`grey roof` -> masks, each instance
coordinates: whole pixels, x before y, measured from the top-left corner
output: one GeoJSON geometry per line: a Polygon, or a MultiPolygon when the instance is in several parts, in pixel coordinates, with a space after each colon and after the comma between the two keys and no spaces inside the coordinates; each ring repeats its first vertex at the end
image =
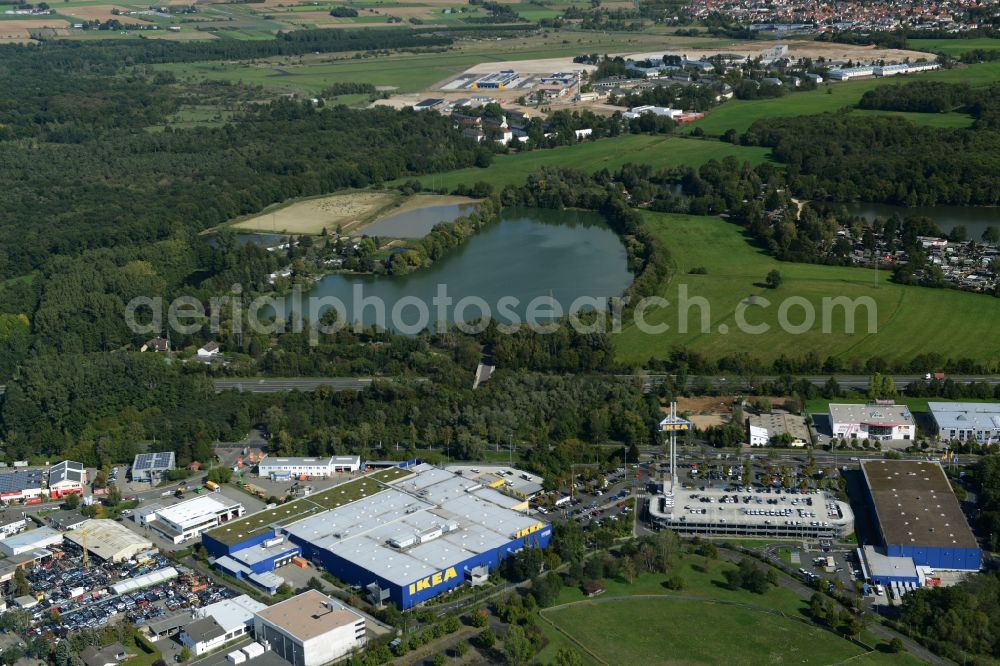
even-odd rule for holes
{"type": "Polygon", "coordinates": [[[148,622],[147,625],[152,633],[157,634],[183,627],[192,622],[193,616],[192,611],[182,611],[157,618],[148,622]]]}
{"type": "Polygon", "coordinates": [[[28,489],[41,489],[42,483],[42,470],[20,470],[4,474],[0,474],[0,493],[9,493],[22,491],[28,489]]]}
{"type": "Polygon", "coordinates": [[[928,407],[932,414],[937,425],[940,430],[970,430],[985,431],[1000,430],[1000,403],[963,403],[941,402],[929,402],[928,407]]]}
{"type": "Polygon", "coordinates": [[[184,633],[188,635],[193,642],[200,643],[210,641],[225,635],[225,631],[216,621],[213,617],[204,617],[188,624],[184,629],[184,633]]]}
{"type": "Polygon", "coordinates": [[[870,425],[898,426],[914,424],[914,420],[909,408],[903,405],[865,404],[829,404],[829,412],[833,423],[858,423],[870,425]]]}
{"type": "Polygon", "coordinates": [[[915,564],[911,557],[891,557],[878,552],[873,546],[863,546],[864,555],[869,571],[869,575],[873,578],[899,577],[918,578],[915,564]]]}
{"type": "Polygon", "coordinates": [[[0,541],[5,547],[12,550],[24,547],[30,547],[37,543],[57,538],[62,542],[62,533],[50,527],[39,527],[39,528],[21,533],[1,540],[0,541]]]}
{"type": "Polygon", "coordinates": [[[82,463],[66,460],[52,466],[49,471],[48,483],[50,487],[56,483],[67,481],[78,484],[82,484],[85,473],[84,467],[82,463]]]}
{"type": "Polygon", "coordinates": [[[417,473],[398,482],[391,488],[332,510],[316,514],[286,527],[288,533],[347,560],[393,583],[404,585],[455,565],[474,556],[500,548],[515,540],[518,532],[538,525],[539,521],[490,501],[494,493],[479,494],[481,483],[429,465],[421,465],[411,470],[417,473]]]}
{"type": "Polygon", "coordinates": [[[171,451],[169,452],[147,453],[143,453],[136,455],[133,464],[133,472],[138,471],[163,471],[175,468],[175,453],[171,451]]]}
{"type": "Polygon", "coordinates": [[[105,666],[105,664],[111,664],[118,663],[119,659],[117,656],[127,654],[123,645],[119,643],[114,643],[106,647],[100,649],[93,646],[89,646],[81,651],[81,657],[84,663],[88,666],[105,666]]]}

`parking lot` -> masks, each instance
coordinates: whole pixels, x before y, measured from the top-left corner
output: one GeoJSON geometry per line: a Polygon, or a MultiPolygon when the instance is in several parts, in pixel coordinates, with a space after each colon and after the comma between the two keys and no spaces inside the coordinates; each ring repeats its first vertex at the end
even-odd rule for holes
{"type": "Polygon", "coordinates": [[[54,636],[65,636],[69,633],[123,619],[138,625],[176,610],[199,607],[233,596],[229,590],[192,574],[183,567],[172,563],[160,554],[150,554],[135,562],[101,563],[91,558],[89,568],[82,567],[82,551],[71,542],[65,542],[62,549],[53,549],[53,556],[26,573],[33,595],[44,597],[40,604],[31,609],[34,626],[27,635],[50,633],[54,636]],[[180,577],[121,595],[114,594],[110,586],[171,566],[178,570],[180,577]],[[59,623],[51,622],[53,610],[58,613],[59,623]]]}

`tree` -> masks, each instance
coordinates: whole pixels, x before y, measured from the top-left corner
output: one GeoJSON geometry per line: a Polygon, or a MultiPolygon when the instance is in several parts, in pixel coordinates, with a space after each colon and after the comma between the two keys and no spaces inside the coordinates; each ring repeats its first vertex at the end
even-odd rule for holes
{"type": "Polygon", "coordinates": [[[995,244],[993,245],[1000,244],[1000,230],[997,226],[991,225],[986,228],[983,233],[981,239],[984,243],[995,244]]]}
{"type": "Polygon", "coordinates": [[[579,653],[570,648],[564,647],[557,651],[553,665],[556,666],[583,666],[583,660],[579,653]]]}
{"type": "Polygon", "coordinates": [[[184,646],[181,650],[178,656],[182,662],[187,662],[191,657],[191,653],[188,647],[184,646]]]}
{"type": "Polygon", "coordinates": [[[490,649],[496,644],[496,637],[493,631],[488,627],[481,632],[480,632],[477,638],[479,645],[485,649],[490,649]]]}
{"type": "Polygon", "coordinates": [[[875,373],[869,380],[868,395],[869,399],[875,400],[880,399],[889,399],[897,397],[897,391],[894,383],[894,379],[890,376],[879,373],[875,373]]]}
{"type": "Polygon", "coordinates": [[[79,508],[79,495],[75,493],[71,493],[63,497],[63,507],[68,510],[75,510],[79,508]]]}
{"type": "Polygon", "coordinates": [[[503,646],[503,651],[506,661],[509,666],[520,666],[528,663],[534,655],[534,650],[523,629],[518,625],[513,625],[508,630],[504,637],[503,646]]]}
{"type": "Polygon", "coordinates": [[[902,653],[905,649],[904,645],[902,641],[899,637],[893,637],[889,643],[889,648],[890,652],[895,653],[902,653]]]}
{"type": "Polygon", "coordinates": [[[208,471],[207,480],[220,484],[230,483],[233,473],[231,468],[224,466],[217,466],[208,471]]]}
{"type": "Polygon", "coordinates": [[[772,269],[767,275],[765,279],[765,285],[771,289],[776,289],[781,286],[783,280],[780,272],[776,269],[772,269]]]}
{"type": "Polygon", "coordinates": [[[30,593],[31,589],[23,569],[17,568],[14,575],[13,586],[14,596],[24,596],[30,593]]]}
{"type": "Polygon", "coordinates": [[[324,587],[323,582],[319,579],[313,575],[307,582],[307,587],[313,590],[319,591],[323,591],[324,587]]]}

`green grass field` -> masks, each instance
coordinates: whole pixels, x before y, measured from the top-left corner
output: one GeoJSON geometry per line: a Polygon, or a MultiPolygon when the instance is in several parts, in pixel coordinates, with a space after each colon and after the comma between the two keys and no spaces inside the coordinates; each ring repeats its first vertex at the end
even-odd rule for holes
{"type": "Polygon", "coordinates": [[[973,39],[908,39],[908,48],[924,51],[945,53],[956,56],[969,51],[979,49],[995,50],[1000,48],[1000,39],[981,38],[973,39]]]}
{"type": "MultiPolygon", "coordinates": [[[[578,588],[564,588],[555,606],[542,613],[557,628],[541,623],[549,643],[536,657],[536,663],[550,663],[560,647],[568,646],[580,653],[585,664],[600,663],[580,648],[580,643],[607,664],[775,664],[786,663],[831,664],[849,659],[871,664],[917,664],[922,662],[908,655],[888,655],[877,650],[868,654],[860,647],[804,620],[806,604],[793,590],[775,586],[760,595],[741,589],[732,591],[724,583],[724,572],[736,566],[724,560],[713,561],[692,555],[684,556],[672,572],[682,576],[686,587],[677,593],[662,586],[665,575],[641,574],[630,584],[623,580],[604,580],[605,592],[594,600],[587,600],[578,588]]],[[[867,634],[866,642],[879,649],[878,640],[867,634]]]]}
{"type": "Polygon", "coordinates": [[[613,601],[591,601],[550,611],[545,616],[606,662],[613,664],[713,664],[748,665],[786,663],[827,665],[841,662],[864,653],[863,649],[821,628],[754,609],[706,602],[669,599],[639,598],[613,601]]]}
{"type": "MultiPolygon", "coordinates": [[[[870,79],[864,80],[822,84],[814,91],[795,92],[779,98],[759,100],[731,100],[706,114],[705,118],[692,123],[692,127],[701,127],[707,134],[718,135],[731,128],[743,132],[756,120],[772,117],[807,115],[835,111],[842,108],[855,106],[867,90],[889,83],[904,83],[903,79],[870,79]]],[[[1000,62],[991,62],[948,70],[934,71],[906,77],[904,81],[923,80],[933,80],[953,82],[965,82],[975,85],[984,85],[1000,80],[1000,62]]],[[[958,123],[957,117],[942,122],[950,124],[942,125],[923,117],[921,123],[937,126],[955,126],[950,123],[958,123]]],[[[912,120],[926,114],[905,114],[912,120]]],[[[960,114],[942,114],[948,116],[960,114]]]]}
{"type": "Polygon", "coordinates": [[[767,160],[768,148],[744,147],[718,141],[666,136],[638,135],[627,135],[621,137],[586,142],[570,146],[497,156],[488,168],[472,167],[421,178],[421,182],[434,189],[443,187],[450,190],[459,184],[470,185],[478,181],[487,181],[499,189],[509,184],[522,184],[528,175],[545,166],[558,166],[593,172],[606,168],[612,171],[627,163],[644,164],[657,168],[685,165],[699,165],[713,159],[721,159],[729,155],[757,164],[767,160]]]}
{"type": "Polygon", "coordinates": [[[851,113],[858,116],[881,115],[901,117],[917,125],[942,128],[967,128],[971,126],[973,121],[972,117],[966,114],[954,112],[948,113],[895,112],[891,111],[854,109],[851,113]]]}
{"type": "MultiPolygon", "coordinates": [[[[494,42],[481,41],[462,43],[448,52],[436,53],[398,53],[376,58],[355,58],[338,54],[289,58],[277,58],[264,61],[229,63],[218,62],[172,63],[156,66],[173,72],[180,77],[191,77],[197,80],[224,80],[258,84],[275,91],[296,91],[315,95],[336,82],[367,82],[377,86],[392,86],[402,93],[419,92],[478,63],[515,59],[534,59],[577,55],[581,53],[641,50],[662,47],[663,37],[632,33],[577,33],[555,32],[547,36],[521,36],[494,42]]],[[[219,23],[220,33],[234,27],[219,23]]],[[[720,48],[729,42],[716,40],[720,48]]],[[[272,29],[269,24],[259,29],[272,29]]]]}
{"type": "MultiPolygon", "coordinates": [[[[649,324],[670,326],[665,332],[642,333],[633,321],[614,340],[620,360],[639,363],[665,355],[674,347],[687,346],[714,358],[745,351],[767,362],[784,354],[796,358],[812,350],[822,358],[832,355],[847,361],[875,356],[908,360],[930,348],[951,356],[985,359],[996,358],[995,332],[1000,324],[1000,310],[989,297],[969,293],[892,284],[886,271],[877,274],[867,269],[778,262],[747,242],[741,228],[720,218],[648,213],[643,216],[649,229],[668,247],[677,268],[671,282],[659,293],[672,305],[648,310],[643,320],[649,324]],[[804,332],[796,334],[781,329],[778,315],[782,302],[791,297],[804,298],[815,315],[815,323],[804,332]],[[833,308],[824,316],[823,298],[869,299],[874,306],[876,331],[869,334],[869,308],[857,308],[854,334],[846,332],[844,308],[833,308]],[[703,326],[701,307],[679,307],[681,288],[687,289],[687,298],[702,297],[707,301],[707,327],[703,326]],[[785,281],[776,291],[758,286],[770,270],[777,268],[785,281]],[[769,329],[757,335],[740,331],[735,314],[739,306],[748,325],[767,325],[769,329]],[[707,269],[705,276],[688,274],[695,266],[707,269]],[[688,312],[687,332],[682,331],[682,311],[688,312]],[[823,321],[828,322],[828,333],[823,333],[823,321]]],[[[803,322],[805,308],[796,305],[787,310],[786,320],[795,326],[803,322]]]]}

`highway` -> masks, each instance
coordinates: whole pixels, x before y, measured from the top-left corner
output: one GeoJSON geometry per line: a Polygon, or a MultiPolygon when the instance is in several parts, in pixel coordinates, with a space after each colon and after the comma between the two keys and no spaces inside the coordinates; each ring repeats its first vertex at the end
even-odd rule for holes
{"type": "MultiPolygon", "coordinates": [[[[327,386],[336,391],[359,391],[371,385],[373,378],[369,377],[352,378],[348,377],[328,378],[257,378],[250,377],[234,379],[218,379],[213,382],[217,392],[233,389],[242,392],[267,393],[299,391],[312,391],[321,386],[327,386]]],[[[390,377],[384,381],[393,381],[390,377]]]]}
{"type": "MultiPolygon", "coordinates": [[[[375,377],[308,377],[274,378],[248,377],[244,378],[214,380],[215,389],[220,392],[231,389],[248,392],[267,393],[294,391],[311,391],[320,386],[328,386],[338,391],[362,390],[371,384],[375,377]]],[[[749,377],[727,376],[701,376],[689,375],[686,380],[689,387],[697,386],[700,381],[707,380],[714,389],[736,392],[749,391],[763,383],[778,381],[780,376],[766,375],[749,377]]],[[[868,388],[869,375],[833,375],[841,388],[864,390],[868,388]]],[[[633,375],[616,375],[622,379],[641,380],[646,387],[657,386],[663,383],[667,378],[676,379],[676,375],[638,373],[633,375]]],[[[982,382],[994,386],[1000,385],[1000,376],[956,375],[947,378],[959,384],[982,382]]],[[[922,375],[891,375],[898,389],[905,389],[906,384],[924,379],[922,375]]],[[[818,386],[824,386],[829,379],[830,375],[798,377],[818,386]]],[[[0,395],[5,394],[6,386],[0,385],[0,395]]],[[[383,381],[394,381],[389,377],[379,377],[383,381]]],[[[416,381],[428,381],[423,377],[416,381]]]]}

